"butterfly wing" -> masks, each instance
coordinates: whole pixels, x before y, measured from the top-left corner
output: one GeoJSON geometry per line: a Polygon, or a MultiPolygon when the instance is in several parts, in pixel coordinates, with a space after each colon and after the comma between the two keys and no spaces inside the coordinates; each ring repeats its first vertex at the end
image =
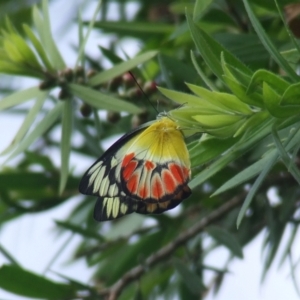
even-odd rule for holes
{"type": "Polygon", "coordinates": [[[188,154],[182,133],[178,130],[175,122],[165,117],[159,120],[147,128],[147,124],[125,135],[106,151],[87,171],[80,182],[79,191],[84,194],[97,196],[98,198],[94,212],[94,218],[98,221],[111,220],[133,212],[144,214],[152,213],[157,214],[176,207],[184,199],[189,196],[191,192],[187,184],[190,178],[190,164],[188,154]]]}
{"type": "Polygon", "coordinates": [[[189,156],[183,136],[176,123],[168,118],[164,117],[146,129],[129,145],[121,165],[121,177],[122,189],[127,195],[144,202],[153,203],[169,201],[179,194],[184,198],[188,197],[190,193],[187,185],[190,178],[190,163],[189,156]],[[183,189],[186,192],[182,193],[183,189]]]}

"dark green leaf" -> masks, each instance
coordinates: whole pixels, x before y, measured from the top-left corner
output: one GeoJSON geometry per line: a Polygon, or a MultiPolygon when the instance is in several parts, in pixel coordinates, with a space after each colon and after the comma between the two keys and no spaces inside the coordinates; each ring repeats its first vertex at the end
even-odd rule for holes
{"type": "Polygon", "coordinates": [[[0,269],[0,287],[3,289],[13,293],[27,297],[33,298],[54,299],[70,299],[75,297],[75,291],[70,289],[69,285],[58,283],[50,280],[46,278],[21,268],[14,265],[3,265],[0,269]]]}

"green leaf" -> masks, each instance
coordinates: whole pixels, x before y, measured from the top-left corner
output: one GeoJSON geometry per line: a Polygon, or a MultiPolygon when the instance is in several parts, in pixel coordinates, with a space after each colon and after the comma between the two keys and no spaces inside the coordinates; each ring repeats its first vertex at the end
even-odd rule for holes
{"type": "Polygon", "coordinates": [[[227,93],[213,92],[199,86],[194,85],[190,84],[187,84],[187,85],[191,91],[200,97],[205,99],[211,103],[225,110],[228,110],[229,112],[240,113],[247,115],[251,115],[253,113],[249,106],[240,101],[238,98],[233,95],[227,93]]]}
{"type": "Polygon", "coordinates": [[[263,92],[265,105],[268,110],[270,114],[277,118],[287,118],[300,113],[300,105],[295,106],[297,105],[281,106],[280,103],[281,99],[280,95],[277,94],[275,90],[270,87],[265,81],[263,84],[263,92]]]}
{"type": "Polygon", "coordinates": [[[182,83],[187,82],[195,82],[197,79],[197,74],[193,67],[179,61],[176,58],[168,56],[163,54],[159,54],[159,61],[161,66],[162,64],[165,69],[166,69],[168,74],[174,76],[171,78],[176,78],[176,82],[182,83]]]}
{"type": "Polygon", "coordinates": [[[41,43],[37,38],[31,29],[27,24],[23,24],[23,27],[26,34],[32,43],[34,47],[45,66],[48,71],[54,71],[54,69],[49,60],[44,48],[41,43]]]}
{"type": "Polygon", "coordinates": [[[88,82],[89,86],[94,86],[108,81],[118,76],[123,74],[128,71],[152,58],[157,55],[157,51],[149,51],[135,57],[135,58],[129,60],[121,63],[117,65],[112,68],[102,72],[97,75],[93,76],[88,82]]]}
{"type": "Polygon", "coordinates": [[[242,248],[235,236],[226,230],[223,229],[216,226],[211,226],[206,229],[207,233],[219,243],[224,246],[230,250],[232,254],[242,259],[243,255],[242,248]]]}
{"type": "Polygon", "coordinates": [[[251,165],[231,178],[227,181],[212,194],[212,197],[224,192],[237,186],[248,181],[257,175],[263,170],[265,166],[269,161],[271,156],[275,154],[276,150],[274,149],[269,153],[262,158],[251,165]]]}
{"type": "Polygon", "coordinates": [[[50,23],[48,7],[48,3],[47,0],[43,0],[42,4],[43,14],[43,18],[40,13],[40,12],[36,6],[33,9],[33,20],[36,28],[40,37],[42,44],[47,51],[47,56],[48,54],[51,64],[57,70],[63,70],[66,66],[60,53],[57,48],[52,36],[50,23]]]}
{"type": "Polygon", "coordinates": [[[55,282],[14,265],[3,265],[0,269],[0,287],[5,290],[13,293],[27,297],[34,298],[51,299],[55,300],[60,299],[72,299],[75,295],[75,291],[70,289],[68,285],[55,282]]]}
{"type": "Polygon", "coordinates": [[[292,68],[282,56],[279,52],[277,47],[273,44],[271,40],[259,22],[252,9],[250,5],[248,0],[243,0],[244,5],[251,22],[260,40],[270,54],[273,58],[278,64],[290,77],[293,81],[297,82],[299,79],[298,75],[295,72],[292,68]]]}
{"type": "Polygon", "coordinates": [[[197,60],[193,51],[191,51],[191,59],[194,66],[197,72],[200,77],[210,90],[214,91],[218,90],[217,89],[213,83],[208,77],[205,73],[201,68],[197,62],[197,60]]]}
{"type": "Polygon", "coordinates": [[[19,264],[15,258],[4,248],[5,247],[0,244],[0,252],[10,263],[18,266],[19,264]]]}
{"type": "Polygon", "coordinates": [[[278,91],[278,92],[283,93],[290,85],[289,83],[280,77],[269,71],[265,70],[259,70],[254,73],[252,77],[249,85],[247,89],[247,94],[254,92],[255,88],[258,84],[262,82],[266,82],[278,91]]]}
{"type": "MultiPolygon", "coordinates": [[[[295,164],[291,159],[283,146],[278,135],[278,134],[277,130],[273,127],[272,133],[273,139],[277,148],[277,150],[280,155],[282,160],[286,166],[288,170],[293,176],[294,178],[298,183],[300,186],[300,173],[297,166],[295,164]]],[[[297,131],[296,130],[293,134],[295,135],[297,131]]]]}
{"type": "Polygon", "coordinates": [[[278,158],[278,154],[276,150],[276,152],[271,154],[272,155],[268,155],[268,160],[264,166],[263,170],[262,171],[251,187],[242,206],[238,215],[237,222],[237,227],[238,229],[244,216],[252,201],[254,196],[266,177],[269,172],[278,158]]]}
{"type": "Polygon", "coordinates": [[[300,105],[299,97],[300,89],[300,85],[299,83],[295,83],[297,84],[290,85],[285,91],[280,102],[281,105],[300,105]]]}
{"type": "MultiPolygon", "coordinates": [[[[178,92],[174,90],[170,90],[160,87],[158,87],[158,89],[163,95],[177,103],[185,105],[183,108],[188,107],[192,107],[196,115],[198,111],[202,113],[202,114],[206,114],[206,109],[208,113],[220,113],[224,112],[224,109],[215,105],[207,100],[196,96],[185,93],[178,92]],[[198,110],[194,110],[196,106],[198,110]]],[[[180,112],[180,109],[175,110],[180,112]]]]}
{"type": "Polygon", "coordinates": [[[223,81],[223,71],[222,66],[220,60],[222,51],[223,52],[227,62],[232,65],[239,69],[245,73],[251,76],[252,72],[243,64],[235,57],[218,43],[214,40],[206,33],[197,26],[189,15],[186,15],[191,34],[195,44],[198,50],[206,63],[220,80],[223,81]]]}
{"type": "Polygon", "coordinates": [[[179,274],[181,278],[187,287],[192,293],[196,295],[200,295],[203,291],[205,287],[204,287],[201,279],[196,273],[191,271],[182,261],[176,258],[173,258],[173,263],[175,268],[179,274]]]}
{"type": "Polygon", "coordinates": [[[229,138],[222,140],[216,138],[208,137],[207,135],[203,135],[200,141],[195,141],[189,144],[188,145],[189,153],[192,166],[193,167],[206,163],[215,158],[231,147],[231,146],[237,142],[237,139],[233,138],[229,138]],[[208,138],[203,138],[203,137],[207,137],[208,138]]]}
{"type": "Polygon", "coordinates": [[[83,228],[83,227],[76,224],[73,224],[69,222],[55,221],[55,222],[58,226],[71,231],[73,233],[79,234],[83,237],[86,238],[90,238],[95,239],[101,242],[105,241],[105,240],[99,233],[87,228],[83,228]]]}
{"type": "Polygon", "coordinates": [[[196,21],[205,11],[212,2],[212,0],[196,0],[196,2],[194,6],[193,16],[193,20],[196,21]]]}
{"type": "Polygon", "coordinates": [[[66,185],[69,172],[69,160],[71,148],[71,139],[73,123],[73,113],[74,115],[72,104],[73,104],[71,99],[66,99],[64,103],[62,118],[62,125],[61,148],[61,173],[59,189],[59,194],[61,195],[66,185]]]}
{"type": "Polygon", "coordinates": [[[218,128],[223,127],[234,124],[235,123],[241,120],[244,117],[237,115],[236,115],[216,114],[214,114],[209,115],[196,115],[192,117],[199,122],[203,127],[208,128],[218,128]]]}
{"type": "Polygon", "coordinates": [[[94,107],[100,109],[104,109],[119,112],[123,112],[125,111],[131,113],[137,113],[141,112],[141,109],[131,103],[116,98],[100,92],[93,89],[76,84],[70,84],[68,86],[71,92],[76,96],[81,99],[85,102],[94,107]]]}
{"type": "Polygon", "coordinates": [[[100,28],[105,31],[111,33],[113,32],[121,35],[128,36],[142,37],[146,34],[151,36],[152,35],[166,35],[171,34],[174,29],[174,26],[158,22],[151,22],[153,23],[145,22],[135,22],[137,21],[132,22],[124,21],[126,22],[118,21],[119,22],[111,21],[99,21],[95,23],[95,28],[100,28]]]}
{"type": "MultiPolygon", "coordinates": [[[[78,53],[77,59],[75,65],[75,69],[80,61],[81,62],[83,63],[84,59],[83,60],[84,56],[85,47],[91,32],[93,28],[100,9],[102,4],[101,0],[100,2],[98,2],[97,6],[94,10],[93,16],[92,17],[89,23],[88,29],[83,39],[81,35],[79,46],[80,44],[80,47],[78,53]]],[[[82,20],[79,14],[79,22],[81,30],[81,34],[82,32],[82,20]]]]}
{"type": "Polygon", "coordinates": [[[21,104],[26,102],[36,97],[42,96],[45,95],[45,92],[40,90],[38,87],[33,87],[17,92],[16,92],[8,96],[1,99],[0,102],[0,110],[2,110],[21,104]]]}
{"type": "Polygon", "coordinates": [[[224,80],[228,86],[232,91],[238,99],[239,99],[246,104],[257,107],[262,108],[264,108],[264,104],[263,100],[261,96],[257,94],[251,94],[250,97],[247,93],[247,88],[239,82],[238,81],[227,76],[223,76],[224,80]]]}
{"type": "Polygon", "coordinates": [[[57,119],[61,113],[63,108],[63,104],[62,103],[58,103],[40,122],[40,123],[36,125],[34,129],[22,140],[13,152],[6,160],[5,162],[12,159],[13,158],[24,151],[31,145],[32,145],[35,140],[43,135],[43,134],[57,119]]]}
{"type": "Polygon", "coordinates": [[[36,117],[40,111],[45,101],[47,96],[47,95],[46,91],[44,93],[37,97],[34,106],[30,109],[21,125],[17,133],[13,139],[10,145],[3,150],[0,155],[8,154],[23,138],[26,134],[33,123],[36,117]]]}

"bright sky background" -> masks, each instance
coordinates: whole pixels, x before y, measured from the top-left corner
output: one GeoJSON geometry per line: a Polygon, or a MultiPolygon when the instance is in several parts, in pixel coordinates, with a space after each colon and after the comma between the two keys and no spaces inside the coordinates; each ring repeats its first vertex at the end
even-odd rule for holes
{"type": "MultiPolygon", "coordinates": [[[[55,230],[54,220],[63,220],[70,210],[78,204],[79,194],[78,198],[73,198],[64,204],[44,213],[27,215],[9,223],[4,227],[0,229],[0,242],[25,268],[38,273],[43,272],[59,250],[67,241],[68,235],[58,236],[55,230]]],[[[299,299],[292,282],[288,264],[284,264],[282,268],[278,270],[278,258],[273,265],[263,285],[260,284],[263,258],[262,248],[264,233],[261,233],[250,245],[245,248],[244,260],[235,260],[230,266],[231,274],[226,275],[224,283],[217,297],[211,294],[206,299],[227,300],[271,300],[284,299],[293,300],[299,299]]],[[[50,15],[55,38],[69,66],[72,67],[76,57],[70,45],[77,45],[77,34],[76,30],[63,36],[60,35],[64,22],[64,15],[68,12],[75,17],[77,13],[71,8],[75,1],[57,1],[52,3],[50,15]]],[[[75,245],[79,243],[79,238],[75,236],[67,245],[63,253],[53,265],[52,270],[83,282],[88,282],[92,274],[93,270],[87,267],[84,261],[68,264],[75,245]]],[[[0,113],[0,134],[1,138],[0,153],[8,144],[21,123],[21,119],[11,115],[0,113]]],[[[108,39],[92,34],[87,49],[91,55],[99,56],[98,45],[106,46],[108,39]]],[[[228,256],[227,250],[219,249],[208,257],[207,264],[218,267],[222,267],[222,263],[228,256]]],[[[91,161],[79,159],[73,155],[71,165],[76,165],[76,172],[83,173],[90,165],[91,161]]],[[[13,295],[0,290],[0,300],[12,300],[25,298],[13,295]]],[[[92,14],[95,1],[90,1],[92,5],[83,14],[88,20],[92,14]]],[[[136,51],[138,43],[134,43],[132,47],[132,57],[136,51]]],[[[6,261],[0,253],[0,265],[6,261]]],[[[48,272],[46,276],[56,278],[54,274],[48,272]]],[[[299,248],[293,250],[294,254],[299,253],[299,248]]],[[[54,157],[58,163],[59,159],[55,152],[54,157]]],[[[285,233],[285,241],[289,235],[285,233]]],[[[124,49],[130,51],[124,44],[124,49]]],[[[76,0],[78,4],[84,2],[76,0]]],[[[132,6],[130,10],[136,10],[132,6]]],[[[0,157],[0,162],[4,160],[0,157]]],[[[299,241],[299,234],[297,240],[299,241]]]]}

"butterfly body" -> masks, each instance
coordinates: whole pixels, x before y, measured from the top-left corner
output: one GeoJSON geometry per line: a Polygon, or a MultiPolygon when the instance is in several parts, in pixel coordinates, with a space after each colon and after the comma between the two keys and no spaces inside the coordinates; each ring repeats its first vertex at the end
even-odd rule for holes
{"type": "Polygon", "coordinates": [[[183,135],[174,121],[166,117],[162,117],[147,128],[141,127],[123,136],[102,155],[86,172],[81,181],[79,189],[81,193],[91,195],[97,196],[98,198],[95,208],[94,215],[95,219],[99,221],[109,220],[117,218],[129,213],[135,212],[144,214],[155,213],[160,213],[175,207],[184,199],[188,197],[191,192],[187,184],[190,179],[190,162],[188,152],[185,144],[183,135]]]}

